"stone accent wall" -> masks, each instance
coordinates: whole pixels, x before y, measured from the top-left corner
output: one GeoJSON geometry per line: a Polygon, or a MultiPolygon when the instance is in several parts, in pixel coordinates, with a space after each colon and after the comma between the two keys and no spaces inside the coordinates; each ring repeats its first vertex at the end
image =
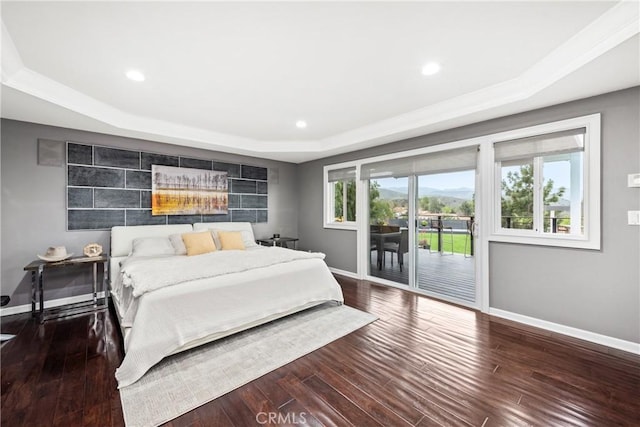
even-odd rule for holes
{"type": "Polygon", "coordinates": [[[200,222],[241,222],[264,223],[268,221],[268,197],[267,168],[208,160],[113,148],[70,142],[67,145],[67,230],[94,230],[109,229],[114,226],[191,223],[200,222]],[[173,215],[151,216],[151,168],[153,164],[160,165],[222,171],[227,171],[229,182],[229,213],[224,215],[173,215]]]}

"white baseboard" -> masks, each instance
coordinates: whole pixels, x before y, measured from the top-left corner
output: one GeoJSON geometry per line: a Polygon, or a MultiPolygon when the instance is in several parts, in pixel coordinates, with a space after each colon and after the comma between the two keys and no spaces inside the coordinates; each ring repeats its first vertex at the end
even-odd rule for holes
{"type": "Polygon", "coordinates": [[[495,308],[489,308],[489,314],[491,315],[558,333],[613,348],[640,355],[640,343],[636,343],[580,329],[539,319],[495,308]]]}
{"type": "Polygon", "coordinates": [[[329,270],[333,273],[347,277],[355,279],[359,279],[357,273],[347,271],[331,267],[329,267],[329,270]]]}
{"type": "MultiPolygon", "coordinates": [[[[89,301],[93,299],[93,294],[84,294],[75,296],[46,301],[44,303],[44,307],[45,309],[57,307],[65,305],[79,303],[89,301]]],[[[0,316],[5,316],[22,313],[31,312],[31,304],[27,304],[23,305],[4,308],[0,309],[0,316]]],[[[98,292],[98,298],[104,298],[104,292],[98,292]]]]}

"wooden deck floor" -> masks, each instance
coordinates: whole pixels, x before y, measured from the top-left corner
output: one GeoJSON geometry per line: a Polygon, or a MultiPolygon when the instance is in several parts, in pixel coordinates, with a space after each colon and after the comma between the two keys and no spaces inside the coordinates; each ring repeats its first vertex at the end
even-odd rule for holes
{"type": "MultiPolygon", "coordinates": [[[[436,252],[432,253],[424,249],[418,249],[418,285],[420,289],[471,303],[475,302],[475,271],[474,267],[475,257],[465,257],[461,254],[443,255],[436,252]]],[[[405,257],[405,264],[401,272],[394,254],[394,262],[391,266],[391,254],[387,252],[385,265],[382,270],[377,270],[377,251],[371,251],[370,275],[403,284],[408,284],[408,269],[411,268],[408,253],[405,257]]]]}
{"type": "MultiPolygon", "coordinates": [[[[602,426],[636,426],[640,415],[640,357],[531,328],[522,328],[511,322],[495,320],[486,315],[395,288],[339,277],[347,305],[375,314],[379,320],[184,415],[170,422],[166,426],[256,426],[258,413],[271,412],[315,426],[602,426]]],[[[38,324],[25,315],[2,317],[2,332],[18,334],[1,348],[1,425],[6,426],[120,426],[124,425],[114,373],[124,354],[114,312],[104,312],[38,324]]]]}

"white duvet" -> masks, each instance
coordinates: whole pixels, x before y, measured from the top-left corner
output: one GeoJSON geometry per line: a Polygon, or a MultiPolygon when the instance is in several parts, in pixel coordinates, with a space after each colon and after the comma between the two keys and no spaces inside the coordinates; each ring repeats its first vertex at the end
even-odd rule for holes
{"type": "Polygon", "coordinates": [[[343,301],[341,288],[324,263],[322,254],[313,254],[285,249],[266,247],[240,254],[236,251],[220,251],[207,256],[186,257],[180,256],[140,260],[131,258],[122,262],[120,282],[138,294],[122,308],[124,327],[131,327],[125,338],[125,358],[115,374],[121,388],[136,381],[164,357],[198,343],[207,342],[326,301],[343,301]]]}
{"type": "Polygon", "coordinates": [[[317,258],[324,259],[325,255],[321,253],[302,252],[276,247],[265,247],[256,257],[256,251],[236,250],[218,251],[195,256],[183,256],[171,257],[170,263],[166,257],[156,258],[130,258],[121,263],[122,284],[133,288],[133,296],[138,297],[145,293],[165,287],[199,279],[210,278],[227,274],[236,273],[249,270],[297,260],[317,258]]]}

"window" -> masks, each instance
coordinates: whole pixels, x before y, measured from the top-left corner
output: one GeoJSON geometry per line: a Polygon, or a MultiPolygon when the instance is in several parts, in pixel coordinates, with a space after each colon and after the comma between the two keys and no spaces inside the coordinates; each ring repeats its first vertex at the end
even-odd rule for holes
{"type": "Polygon", "coordinates": [[[356,228],[356,166],[350,166],[348,167],[325,167],[325,226],[339,228],[356,228]]]}
{"type": "Polygon", "coordinates": [[[563,121],[507,133],[513,137],[493,143],[496,174],[496,213],[492,239],[499,241],[599,249],[600,242],[599,199],[599,157],[600,149],[599,114],[587,117],[563,121]]]}

